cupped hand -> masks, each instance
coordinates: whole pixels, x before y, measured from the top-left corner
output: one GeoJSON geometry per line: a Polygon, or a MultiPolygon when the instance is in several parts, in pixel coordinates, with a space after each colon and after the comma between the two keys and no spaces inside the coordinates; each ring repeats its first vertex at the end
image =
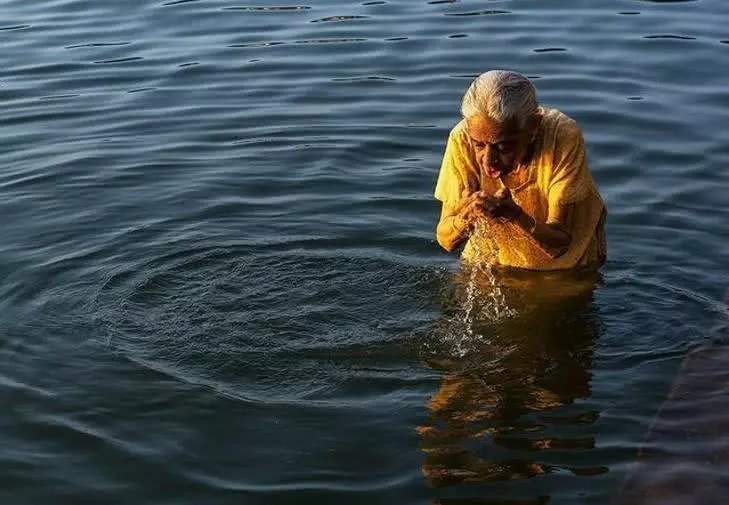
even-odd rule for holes
{"type": "Polygon", "coordinates": [[[474,192],[464,191],[458,207],[458,216],[467,223],[470,228],[480,219],[485,219],[492,216],[492,212],[499,202],[492,196],[483,191],[478,191],[474,192]]]}
{"type": "Polygon", "coordinates": [[[494,196],[495,204],[491,209],[489,213],[491,217],[508,221],[517,220],[523,211],[519,205],[513,200],[510,190],[505,187],[498,191],[494,196]]]}
{"type": "Polygon", "coordinates": [[[506,188],[503,188],[494,195],[490,195],[483,191],[478,191],[474,192],[464,191],[458,209],[458,216],[467,223],[469,227],[472,227],[478,219],[496,219],[504,221],[512,221],[518,219],[522,212],[521,208],[513,199],[510,191],[506,188]]]}

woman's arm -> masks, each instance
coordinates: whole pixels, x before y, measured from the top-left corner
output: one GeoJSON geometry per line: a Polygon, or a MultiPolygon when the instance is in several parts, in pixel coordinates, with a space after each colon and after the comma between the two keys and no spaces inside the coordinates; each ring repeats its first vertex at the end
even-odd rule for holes
{"type": "Polygon", "coordinates": [[[523,231],[531,236],[540,246],[545,251],[553,258],[557,258],[567,251],[571,242],[571,236],[567,229],[566,225],[569,221],[570,215],[574,206],[570,205],[562,210],[563,215],[558,217],[556,221],[545,223],[539,222],[520,208],[520,212],[514,220],[523,231]]]}
{"type": "Polygon", "coordinates": [[[451,252],[461,243],[467,238],[470,233],[470,226],[467,221],[456,213],[452,213],[452,210],[447,208],[447,206],[444,202],[440,219],[436,231],[436,237],[438,242],[446,251],[451,252]]]}
{"type": "Polygon", "coordinates": [[[553,258],[557,258],[566,252],[571,242],[571,238],[568,225],[571,221],[574,205],[559,207],[555,215],[550,216],[549,222],[542,223],[524,211],[512,198],[510,191],[504,188],[497,193],[497,203],[490,213],[491,217],[502,218],[515,223],[527,234],[532,238],[541,249],[553,258]]]}

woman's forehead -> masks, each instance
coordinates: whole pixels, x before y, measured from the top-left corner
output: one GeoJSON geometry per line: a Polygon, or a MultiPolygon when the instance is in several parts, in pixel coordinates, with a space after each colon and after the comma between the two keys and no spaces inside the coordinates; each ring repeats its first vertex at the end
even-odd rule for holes
{"type": "Polygon", "coordinates": [[[467,118],[466,122],[468,135],[474,140],[491,143],[496,143],[512,139],[519,135],[520,131],[515,120],[510,120],[503,123],[495,121],[483,115],[478,115],[467,118]]]}

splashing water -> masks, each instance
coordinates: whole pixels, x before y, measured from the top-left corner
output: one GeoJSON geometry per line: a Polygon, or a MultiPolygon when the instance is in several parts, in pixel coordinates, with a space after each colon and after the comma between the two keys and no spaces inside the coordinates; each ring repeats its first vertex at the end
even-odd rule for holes
{"type": "MultiPolygon", "coordinates": [[[[489,229],[489,225],[484,219],[477,223],[473,233],[471,244],[474,254],[474,260],[465,267],[468,274],[465,284],[464,298],[462,304],[462,309],[451,323],[456,323],[447,337],[448,343],[452,353],[459,357],[464,357],[474,345],[488,343],[487,337],[474,328],[479,323],[496,323],[516,315],[516,311],[509,306],[505,296],[498,282],[495,270],[498,256],[498,247],[489,229]]],[[[492,324],[488,327],[493,329],[492,324]]]]}
{"type": "Polygon", "coordinates": [[[480,220],[473,233],[475,240],[473,241],[475,256],[475,260],[470,267],[469,277],[466,289],[466,298],[464,302],[464,321],[469,333],[473,334],[473,326],[474,316],[492,322],[498,322],[504,319],[515,315],[515,311],[508,306],[505,295],[498,283],[494,268],[498,257],[498,246],[489,231],[489,224],[484,220],[480,220]],[[473,314],[478,295],[482,295],[480,302],[478,314],[473,314]],[[485,279],[487,283],[478,284],[479,279],[485,279]]]}

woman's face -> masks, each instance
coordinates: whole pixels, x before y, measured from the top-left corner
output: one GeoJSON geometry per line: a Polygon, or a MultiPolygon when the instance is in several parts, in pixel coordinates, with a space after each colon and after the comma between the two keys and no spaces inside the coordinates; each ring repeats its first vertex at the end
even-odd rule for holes
{"type": "Polygon", "coordinates": [[[515,120],[502,123],[498,123],[480,114],[467,119],[467,132],[478,163],[484,172],[494,178],[506,175],[517,167],[518,163],[525,157],[533,129],[530,124],[527,128],[519,129],[515,120]]]}

